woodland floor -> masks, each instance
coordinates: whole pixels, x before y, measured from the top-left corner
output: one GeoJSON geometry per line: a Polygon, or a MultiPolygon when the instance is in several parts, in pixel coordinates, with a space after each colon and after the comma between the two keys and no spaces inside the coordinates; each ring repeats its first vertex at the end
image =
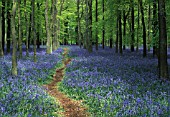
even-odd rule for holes
{"type": "Polygon", "coordinates": [[[64,48],[64,52],[63,57],[64,58],[62,62],[63,62],[63,67],[58,69],[56,69],[56,74],[53,75],[53,79],[51,83],[44,86],[47,90],[48,93],[52,96],[56,98],[56,99],[64,110],[64,112],[59,114],[62,116],[67,117],[88,117],[89,115],[90,114],[86,112],[87,110],[87,108],[83,107],[81,103],[83,101],[78,101],[71,99],[66,95],[58,90],[58,88],[57,84],[62,81],[62,80],[64,76],[64,72],[67,65],[68,64],[72,61],[71,60],[70,58],[67,58],[68,50],[67,48],[64,48]]]}

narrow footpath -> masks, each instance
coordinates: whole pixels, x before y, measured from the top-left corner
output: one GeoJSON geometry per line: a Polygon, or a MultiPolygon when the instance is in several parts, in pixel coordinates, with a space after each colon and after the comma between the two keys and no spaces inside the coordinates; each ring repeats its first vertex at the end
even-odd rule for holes
{"type": "Polygon", "coordinates": [[[64,48],[63,60],[63,64],[64,64],[62,68],[58,69],[56,69],[56,74],[53,75],[53,81],[49,84],[45,85],[46,88],[48,93],[52,96],[56,98],[56,99],[64,110],[64,112],[59,114],[65,117],[89,117],[89,113],[85,112],[87,111],[87,108],[83,107],[81,103],[81,101],[76,101],[72,99],[71,99],[67,96],[58,90],[58,88],[57,83],[61,82],[64,76],[64,71],[66,67],[66,65],[70,63],[71,61],[71,59],[69,58],[67,58],[68,50],[67,48],[64,48]]]}

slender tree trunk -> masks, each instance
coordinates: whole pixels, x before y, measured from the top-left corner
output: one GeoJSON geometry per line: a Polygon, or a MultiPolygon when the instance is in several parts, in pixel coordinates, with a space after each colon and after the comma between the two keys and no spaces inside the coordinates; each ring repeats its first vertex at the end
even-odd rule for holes
{"type": "MultiPolygon", "coordinates": [[[[28,10],[25,10],[24,15],[25,15],[25,19],[26,27],[26,56],[28,57],[29,56],[29,52],[28,48],[30,47],[28,47],[29,33],[29,28],[30,22],[28,21],[27,12],[26,11],[28,10]]],[[[24,5],[25,9],[26,9],[26,6],[27,2],[28,1],[24,0],[24,5]]]]}
{"type": "MultiPolygon", "coordinates": [[[[40,27],[41,29],[40,24],[41,22],[37,22],[37,48],[40,48],[40,27]]],[[[37,5],[38,11],[40,11],[41,4],[38,2],[37,5]]],[[[37,15],[37,19],[39,19],[39,15],[37,15]]]]}
{"type": "MultiPolygon", "coordinates": [[[[31,13],[32,14],[31,12],[29,16],[31,17],[29,17],[30,21],[29,25],[29,29],[28,42],[28,48],[30,48],[31,40],[31,30],[32,22],[31,24],[32,17],[31,13]]],[[[31,4],[32,4],[32,3],[31,2],[31,4]]]]}
{"type": "Polygon", "coordinates": [[[102,0],[102,7],[103,17],[102,21],[103,19],[103,23],[102,26],[103,24],[102,33],[102,47],[104,50],[105,42],[105,27],[104,22],[105,18],[104,20],[104,13],[105,11],[104,6],[105,8],[104,0],[102,0]]]}
{"type": "Polygon", "coordinates": [[[22,38],[21,25],[21,12],[20,8],[21,0],[18,0],[18,39],[19,37],[18,41],[19,53],[19,58],[22,58],[22,38]]]}
{"type": "Polygon", "coordinates": [[[80,19],[80,0],[77,0],[77,17],[78,15],[77,19],[78,31],[78,38],[80,49],[81,47],[81,32],[80,19]]]}
{"type": "Polygon", "coordinates": [[[124,20],[123,26],[124,24],[123,29],[123,42],[124,40],[123,45],[123,50],[127,49],[126,48],[126,18],[125,9],[123,12],[123,22],[124,20]]]}
{"type": "MultiPolygon", "coordinates": [[[[63,8],[63,7],[65,0],[60,0],[60,7],[59,16],[61,16],[63,8]]],[[[60,34],[61,27],[60,24],[60,18],[58,18],[58,32],[57,30],[58,34],[58,38],[59,40],[61,35],[60,34]]]]}
{"type": "Polygon", "coordinates": [[[152,41],[153,45],[153,58],[155,55],[156,54],[159,59],[158,55],[159,57],[158,53],[159,55],[158,50],[158,40],[157,35],[158,31],[157,26],[158,28],[158,23],[157,10],[157,1],[155,0],[153,0],[153,23],[152,21],[153,25],[153,29],[151,30],[153,30],[152,35],[153,33],[153,40],[152,38],[153,43],[152,41]]]}
{"type": "Polygon", "coordinates": [[[95,15],[96,19],[96,36],[95,34],[96,42],[96,50],[98,50],[98,0],[96,0],[96,17],[95,15]]]}
{"type": "Polygon", "coordinates": [[[35,0],[32,0],[32,15],[31,19],[32,29],[33,43],[34,47],[33,45],[34,53],[34,62],[36,62],[37,61],[36,56],[36,37],[35,24],[35,15],[34,17],[35,13],[35,0]]]}
{"type": "Polygon", "coordinates": [[[146,30],[144,16],[144,12],[142,0],[140,0],[140,4],[141,14],[142,19],[143,33],[143,57],[146,57],[147,55],[146,42],[146,30]]]}
{"type": "Polygon", "coordinates": [[[4,56],[3,55],[3,51],[2,42],[2,7],[0,5],[0,57],[4,56]]]}
{"type": "Polygon", "coordinates": [[[46,0],[45,16],[46,26],[47,42],[47,45],[46,43],[47,49],[47,54],[51,54],[52,52],[52,47],[51,43],[52,39],[51,41],[51,36],[49,26],[48,13],[48,3],[49,5],[48,0],[46,0]]]}
{"type": "Polygon", "coordinates": [[[89,47],[88,51],[91,52],[92,52],[92,0],[89,0],[89,47]]]}
{"type": "Polygon", "coordinates": [[[11,16],[10,12],[11,8],[11,1],[8,1],[7,4],[7,8],[8,6],[7,11],[7,53],[10,53],[11,37],[11,16]]]}
{"type": "Polygon", "coordinates": [[[5,49],[5,1],[7,0],[2,0],[2,43],[3,53],[5,49]]]}
{"type": "Polygon", "coordinates": [[[118,15],[117,13],[117,17],[116,28],[116,48],[115,52],[118,53],[118,45],[119,35],[118,26],[119,28],[119,24],[118,21],[119,23],[118,15]]]}
{"type": "Polygon", "coordinates": [[[169,78],[168,71],[167,53],[167,37],[166,18],[165,2],[165,0],[158,0],[158,9],[159,13],[158,11],[159,23],[159,56],[160,54],[159,59],[160,64],[159,69],[159,77],[162,78],[167,79],[169,78]]]}
{"type": "Polygon", "coordinates": [[[136,49],[137,53],[139,49],[139,35],[140,23],[140,3],[139,2],[141,1],[138,0],[138,25],[137,32],[137,36],[136,49]]]}
{"type": "Polygon", "coordinates": [[[151,41],[150,37],[150,33],[151,19],[151,7],[149,2],[148,15],[148,44],[147,42],[148,47],[148,51],[150,51],[150,45],[151,41]]]}
{"type": "Polygon", "coordinates": [[[134,24],[134,2],[131,0],[131,21],[132,19],[131,30],[132,34],[131,35],[131,52],[134,52],[134,45],[135,41],[134,36],[135,38],[134,33],[135,35],[134,31],[135,33],[134,24]]]}
{"type": "Polygon", "coordinates": [[[119,19],[119,53],[122,54],[123,53],[122,48],[122,29],[121,16],[121,11],[119,9],[119,15],[118,13],[119,17],[118,15],[119,19]]]}
{"type": "Polygon", "coordinates": [[[16,26],[15,22],[15,18],[16,14],[17,4],[16,0],[13,0],[13,4],[11,17],[11,21],[12,35],[13,45],[12,60],[12,75],[17,75],[17,42],[16,35],[15,24],[16,26]]]}
{"type": "Polygon", "coordinates": [[[52,46],[54,51],[55,50],[58,48],[59,44],[58,45],[59,42],[57,36],[58,38],[57,31],[57,18],[56,20],[57,12],[57,6],[58,0],[54,0],[54,7],[53,20],[53,46],[52,46]]]}

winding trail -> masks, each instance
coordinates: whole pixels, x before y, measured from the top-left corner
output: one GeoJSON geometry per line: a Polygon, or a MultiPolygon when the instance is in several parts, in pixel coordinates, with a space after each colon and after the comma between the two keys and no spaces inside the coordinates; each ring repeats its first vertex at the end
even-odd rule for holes
{"type": "Polygon", "coordinates": [[[71,99],[64,94],[58,90],[58,88],[57,83],[61,82],[64,76],[64,72],[67,64],[69,64],[71,61],[71,59],[66,57],[68,53],[68,49],[66,48],[64,48],[63,61],[62,61],[64,65],[63,66],[62,68],[58,69],[56,69],[56,74],[53,75],[53,79],[51,83],[43,86],[47,89],[47,92],[52,96],[56,98],[56,99],[64,110],[64,112],[59,114],[65,117],[89,117],[89,113],[85,112],[87,111],[87,108],[83,107],[81,103],[81,101],[76,101],[72,99],[71,99]]]}

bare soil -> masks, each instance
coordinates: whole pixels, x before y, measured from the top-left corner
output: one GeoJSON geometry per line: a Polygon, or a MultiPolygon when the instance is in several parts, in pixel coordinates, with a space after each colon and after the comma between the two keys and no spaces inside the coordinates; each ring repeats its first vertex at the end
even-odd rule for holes
{"type": "Polygon", "coordinates": [[[66,48],[64,48],[63,61],[64,66],[62,68],[58,69],[56,69],[56,74],[53,75],[53,81],[49,84],[43,86],[47,89],[47,92],[52,96],[56,98],[56,99],[64,110],[64,112],[59,114],[65,117],[89,117],[89,113],[87,111],[86,113],[87,109],[88,108],[83,107],[81,101],[77,101],[70,98],[60,91],[58,89],[57,83],[61,82],[64,76],[64,71],[66,67],[66,65],[70,63],[71,61],[71,59],[66,57],[68,53],[68,49],[66,48]]]}

